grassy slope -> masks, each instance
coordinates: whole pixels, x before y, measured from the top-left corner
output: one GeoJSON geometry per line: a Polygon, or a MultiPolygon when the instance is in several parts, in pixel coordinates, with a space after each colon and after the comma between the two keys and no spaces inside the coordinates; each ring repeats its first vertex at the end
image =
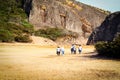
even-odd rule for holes
{"type": "Polygon", "coordinates": [[[83,46],[83,54],[79,55],[79,54],[74,55],[70,55],[69,47],[71,46],[65,48],[65,55],[63,56],[56,56],[55,52],[56,48],[55,50],[56,47],[48,47],[50,46],[41,47],[38,45],[35,46],[35,45],[13,45],[9,44],[11,45],[0,45],[0,79],[7,80],[16,80],[14,79],[21,80],[97,80],[119,80],[120,76],[120,61],[110,60],[101,59],[93,58],[88,57],[95,54],[91,54],[87,52],[93,52],[94,48],[92,47],[87,46],[83,46]],[[85,54],[86,53],[88,54],[85,54]]]}

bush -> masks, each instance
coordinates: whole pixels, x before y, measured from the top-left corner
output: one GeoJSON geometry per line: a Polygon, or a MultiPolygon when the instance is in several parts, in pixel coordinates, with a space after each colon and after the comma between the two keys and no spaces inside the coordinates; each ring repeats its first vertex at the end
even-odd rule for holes
{"type": "Polygon", "coordinates": [[[3,42],[10,42],[14,41],[23,42],[28,42],[31,40],[27,38],[29,38],[29,37],[22,34],[30,35],[34,32],[33,27],[33,26],[25,20],[28,18],[26,13],[25,12],[22,8],[23,6],[22,2],[24,1],[22,0],[3,0],[5,1],[0,0],[0,41],[3,42]]]}
{"type": "Polygon", "coordinates": [[[35,35],[38,36],[45,37],[50,39],[54,41],[59,37],[69,36],[75,38],[79,37],[78,36],[78,34],[74,32],[68,31],[63,29],[55,28],[48,28],[46,29],[41,29],[37,31],[35,31],[35,35]]]}
{"type": "Polygon", "coordinates": [[[112,42],[99,42],[95,44],[95,47],[98,53],[98,55],[103,56],[111,57],[116,58],[120,58],[120,52],[119,54],[120,46],[120,35],[112,42]]]}
{"type": "Polygon", "coordinates": [[[43,30],[45,29],[41,29],[37,31],[35,31],[35,35],[38,36],[49,38],[54,41],[58,38],[57,37],[63,36],[65,34],[62,33],[62,29],[54,28],[46,28],[48,29],[43,30]]]}
{"type": "Polygon", "coordinates": [[[21,36],[22,34],[26,34],[29,35],[32,34],[33,31],[33,27],[29,27],[29,28],[21,25],[17,25],[13,23],[5,23],[4,22],[0,24],[0,34],[1,36],[0,36],[0,40],[1,42],[11,42],[11,41],[17,41],[17,42],[30,42],[30,39],[28,39],[29,37],[28,36],[21,36]],[[16,39],[17,36],[17,39],[16,39]],[[25,37],[27,37],[25,38],[25,37]],[[12,39],[10,40],[10,39],[12,39]],[[4,36],[4,37],[3,37],[4,36]],[[9,37],[9,38],[8,37],[9,37]],[[9,40],[8,39],[9,39],[9,40]],[[25,39],[25,40],[24,40],[25,39]]]}
{"type": "Polygon", "coordinates": [[[28,42],[32,42],[32,40],[31,40],[29,35],[20,35],[15,37],[15,41],[20,42],[26,42],[24,43],[28,42]]]}
{"type": "Polygon", "coordinates": [[[32,25],[26,21],[22,21],[21,23],[24,28],[24,30],[22,30],[26,33],[31,34],[34,32],[34,29],[32,25]]]}
{"type": "Polygon", "coordinates": [[[14,37],[12,33],[10,31],[2,29],[0,29],[0,41],[3,42],[10,42],[14,41],[14,37]]]}

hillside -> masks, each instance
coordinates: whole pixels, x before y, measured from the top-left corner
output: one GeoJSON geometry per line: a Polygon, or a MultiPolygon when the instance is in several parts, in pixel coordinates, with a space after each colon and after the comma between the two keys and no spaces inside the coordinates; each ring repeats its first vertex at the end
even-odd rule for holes
{"type": "Polygon", "coordinates": [[[45,37],[48,38],[49,38],[56,42],[67,43],[75,43],[86,44],[86,42],[92,31],[98,26],[99,26],[104,19],[109,13],[109,12],[81,3],[74,0],[6,0],[4,1],[0,1],[0,42],[24,42],[31,42],[30,36],[32,35],[45,37]],[[58,31],[62,31],[57,33],[54,29],[57,28],[58,31]],[[36,32],[40,34],[38,34],[36,35],[36,32]],[[51,29],[49,28],[53,28],[53,31],[52,29],[51,29]],[[48,30],[48,32],[46,31],[44,30],[48,30]],[[38,30],[41,29],[43,30],[38,30]],[[37,32],[40,31],[42,32],[37,32]]]}
{"type": "Polygon", "coordinates": [[[106,18],[101,25],[94,30],[89,38],[88,42],[86,43],[89,44],[93,44],[99,41],[105,41],[110,42],[114,40],[120,33],[120,11],[113,13],[107,16],[106,18]]]}
{"type": "Polygon", "coordinates": [[[35,44],[43,46],[48,46],[46,45],[50,46],[52,45],[56,46],[56,43],[53,41],[47,38],[40,37],[32,36],[31,37],[32,41],[33,39],[32,44],[35,44]]]}
{"type": "MultiPolygon", "coordinates": [[[[47,28],[60,28],[68,30],[75,32],[77,32],[79,35],[78,39],[74,39],[76,40],[81,39],[79,38],[86,40],[81,44],[85,44],[89,36],[94,29],[101,24],[101,23],[109,13],[94,7],[78,2],[74,0],[26,0],[25,4],[23,5],[25,6],[24,8],[26,11],[29,17],[29,22],[34,25],[35,30],[47,28]]],[[[74,42],[76,42],[75,40],[74,42]]]]}

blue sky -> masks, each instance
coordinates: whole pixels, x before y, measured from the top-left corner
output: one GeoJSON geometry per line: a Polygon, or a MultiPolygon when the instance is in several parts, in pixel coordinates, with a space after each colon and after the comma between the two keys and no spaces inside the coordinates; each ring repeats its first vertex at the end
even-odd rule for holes
{"type": "Polygon", "coordinates": [[[99,8],[113,12],[118,11],[120,11],[120,0],[77,0],[75,1],[80,1],[80,2],[94,6],[99,8]]]}

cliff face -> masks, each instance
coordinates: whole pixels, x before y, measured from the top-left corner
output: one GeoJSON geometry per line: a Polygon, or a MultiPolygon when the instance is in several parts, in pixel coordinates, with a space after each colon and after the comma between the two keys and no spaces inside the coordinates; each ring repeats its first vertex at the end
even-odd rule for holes
{"type": "Polygon", "coordinates": [[[50,27],[56,27],[65,29],[70,30],[74,32],[77,32],[81,38],[85,38],[87,40],[89,35],[90,35],[92,31],[97,27],[95,26],[99,26],[100,24],[104,19],[104,18],[108,15],[99,10],[90,6],[84,4],[76,1],[74,0],[24,0],[24,8],[26,12],[27,13],[29,18],[29,22],[33,24],[36,30],[37,29],[38,29],[50,27]]]}
{"type": "Polygon", "coordinates": [[[99,41],[113,41],[114,38],[119,34],[120,34],[120,11],[118,12],[113,13],[106,17],[106,18],[102,24],[99,26],[101,27],[99,27],[94,30],[89,38],[88,42],[86,43],[89,44],[93,44],[99,41]]]}

